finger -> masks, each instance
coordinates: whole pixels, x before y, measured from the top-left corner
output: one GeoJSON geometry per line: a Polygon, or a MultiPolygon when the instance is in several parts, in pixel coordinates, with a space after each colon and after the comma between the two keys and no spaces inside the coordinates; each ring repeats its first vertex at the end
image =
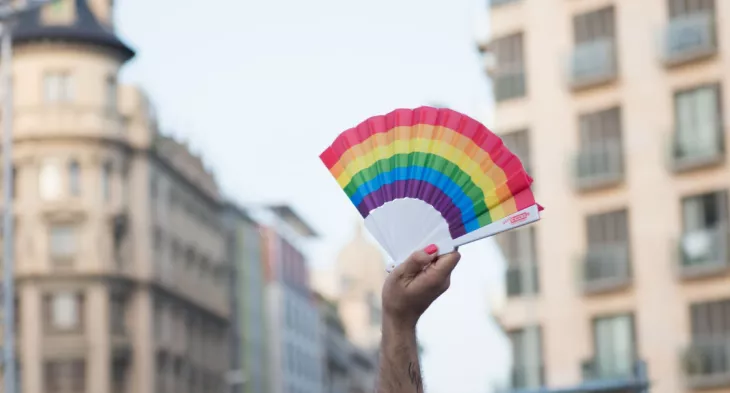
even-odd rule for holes
{"type": "Polygon", "coordinates": [[[437,259],[437,250],[435,246],[428,246],[427,248],[421,251],[414,252],[399,268],[401,268],[404,274],[413,275],[420,273],[423,269],[437,259]]]}
{"type": "Polygon", "coordinates": [[[461,257],[460,252],[453,252],[442,256],[436,260],[432,267],[433,272],[437,276],[442,280],[448,280],[452,272],[458,263],[461,257]]]}

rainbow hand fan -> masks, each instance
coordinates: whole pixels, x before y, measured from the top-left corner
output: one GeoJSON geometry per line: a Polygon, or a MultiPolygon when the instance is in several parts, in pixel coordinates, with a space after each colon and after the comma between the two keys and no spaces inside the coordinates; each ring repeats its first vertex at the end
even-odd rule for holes
{"type": "Polygon", "coordinates": [[[502,144],[502,140],[477,121],[452,110],[422,107],[414,110],[400,109],[383,116],[372,117],[354,128],[345,131],[320,155],[321,159],[363,217],[367,228],[396,264],[403,262],[411,253],[432,244],[438,245],[440,255],[454,251],[459,246],[537,221],[542,208],[537,204],[530,188],[533,179],[526,173],[520,160],[502,144]]]}

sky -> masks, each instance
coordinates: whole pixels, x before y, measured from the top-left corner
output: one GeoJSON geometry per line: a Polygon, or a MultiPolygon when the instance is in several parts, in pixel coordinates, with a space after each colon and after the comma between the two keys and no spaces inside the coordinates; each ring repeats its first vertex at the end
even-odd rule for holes
{"type": "MultiPolygon", "coordinates": [[[[116,19],[119,34],[139,52],[121,73],[123,82],[141,85],[155,102],[164,131],[189,142],[194,152],[201,153],[227,196],[243,204],[289,203],[322,234],[309,248],[313,269],[330,267],[339,248],[351,237],[358,214],[317,157],[340,132],[368,118],[398,108],[434,104],[450,107],[489,123],[491,116],[489,90],[474,40],[485,36],[487,9],[485,0],[372,0],[365,2],[338,0],[277,0],[255,1],[227,0],[118,0],[116,19]]],[[[451,289],[430,308],[419,324],[419,339],[426,348],[422,364],[427,393],[485,393],[506,376],[509,359],[506,341],[490,318],[490,299],[502,291],[504,263],[493,241],[482,241],[462,249],[463,258],[453,276],[451,289]]]]}

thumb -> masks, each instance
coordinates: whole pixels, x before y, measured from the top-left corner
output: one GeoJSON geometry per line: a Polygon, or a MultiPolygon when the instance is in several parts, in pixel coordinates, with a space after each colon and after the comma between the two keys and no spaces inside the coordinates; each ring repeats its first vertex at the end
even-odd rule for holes
{"type": "Polygon", "coordinates": [[[433,262],[437,257],[437,250],[435,246],[431,245],[422,250],[415,252],[403,263],[403,273],[407,275],[415,275],[419,273],[427,266],[433,262]]]}
{"type": "Polygon", "coordinates": [[[444,280],[448,278],[451,274],[460,260],[461,256],[459,252],[456,251],[451,253],[444,255],[438,258],[434,265],[433,271],[438,275],[440,279],[444,280]]]}

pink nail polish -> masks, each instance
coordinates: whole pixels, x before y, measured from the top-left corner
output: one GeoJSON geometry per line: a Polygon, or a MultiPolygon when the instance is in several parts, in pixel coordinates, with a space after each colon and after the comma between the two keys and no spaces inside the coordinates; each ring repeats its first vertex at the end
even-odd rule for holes
{"type": "Polygon", "coordinates": [[[428,246],[423,250],[428,254],[431,255],[435,254],[438,250],[437,246],[433,244],[432,244],[428,246]]]}

